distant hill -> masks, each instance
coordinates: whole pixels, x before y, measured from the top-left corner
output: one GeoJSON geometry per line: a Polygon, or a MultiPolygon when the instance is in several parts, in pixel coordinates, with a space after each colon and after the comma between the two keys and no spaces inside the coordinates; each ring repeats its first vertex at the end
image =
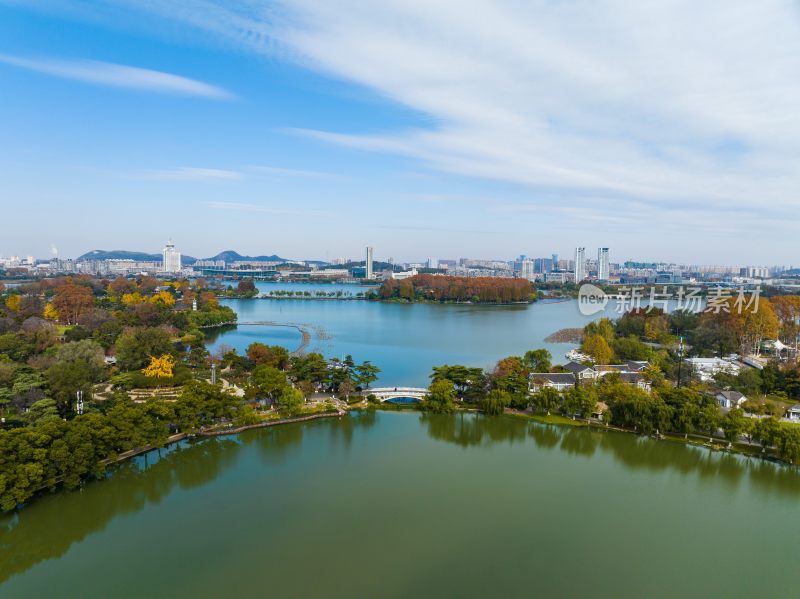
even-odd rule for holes
{"type": "MultiPolygon", "coordinates": [[[[136,261],[162,261],[162,253],[152,253],[118,250],[107,251],[105,250],[94,250],[84,254],[77,258],[77,260],[99,260],[128,259],[136,261]]],[[[291,262],[291,260],[283,258],[277,255],[270,255],[250,256],[242,255],[233,250],[226,250],[203,260],[222,260],[228,263],[240,261],[265,262],[291,262]]],[[[182,255],[182,265],[193,265],[198,259],[192,256],[182,255]]],[[[305,262],[309,264],[323,265],[327,263],[320,261],[313,260],[305,262]]]]}
{"type": "MultiPolygon", "coordinates": [[[[161,253],[152,253],[118,250],[107,251],[105,250],[93,250],[82,255],[77,258],[78,261],[89,260],[104,260],[127,259],[138,261],[162,261],[163,258],[161,253]]],[[[181,260],[183,265],[192,265],[197,259],[191,256],[182,255],[181,260]]]]}
{"type": "Polygon", "coordinates": [[[233,250],[226,250],[212,257],[206,258],[204,260],[222,260],[228,263],[240,261],[245,261],[264,262],[268,261],[277,262],[281,262],[290,261],[277,255],[262,256],[244,256],[233,250]]]}

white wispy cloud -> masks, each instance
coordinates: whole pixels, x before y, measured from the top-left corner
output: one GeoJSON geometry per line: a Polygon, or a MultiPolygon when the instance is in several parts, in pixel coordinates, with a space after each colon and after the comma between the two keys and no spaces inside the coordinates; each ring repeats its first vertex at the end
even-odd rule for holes
{"type": "MultiPolygon", "coordinates": [[[[615,211],[615,203],[635,199],[644,207],[623,217],[641,226],[667,218],[695,227],[705,224],[671,209],[670,205],[741,211],[755,206],[771,216],[788,213],[800,206],[800,173],[795,164],[800,151],[800,79],[796,76],[800,53],[800,8],[793,0],[731,0],[643,2],[636,0],[529,0],[474,0],[466,6],[462,0],[385,0],[377,3],[352,0],[296,0],[268,5],[252,0],[234,2],[149,0],[148,9],[210,31],[252,51],[286,56],[325,74],[356,83],[429,117],[425,127],[365,135],[342,131],[300,131],[319,140],[365,150],[412,156],[443,172],[502,181],[558,193],[559,206],[583,207],[583,198],[602,197],[593,209],[615,211]]],[[[739,222],[739,231],[775,221],[766,216],[758,221],[739,222]]],[[[531,204],[546,206],[549,200],[531,200],[531,204]]]]}
{"type": "Polygon", "coordinates": [[[243,177],[242,172],[230,170],[209,168],[187,167],[179,167],[177,168],[148,170],[144,172],[144,177],[152,179],[170,181],[197,182],[209,182],[236,181],[243,177]]]}
{"type": "Polygon", "coordinates": [[[313,170],[289,168],[260,165],[250,165],[247,170],[262,174],[281,176],[303,178],[329,180],[336,180],[345,179],[346,177],[340,174],[313,170]]]}
{"type": "Polygon", "coordinates": [[[163,93],[193,96],[224,100],[233,99],[234,95],[225,89],[204,82],[165,72],[137,67],[93,60],[65,60],[49,58],[30,58],[0,54],[0,63],[14,66],[62,78],[102,85],[163,93]]]}
{"type": "Polygon", "coordinates": [[[204,203],[208,208],[236,212],[253,212],[274,214],[289,215],[315,216],[326,215],[329,213],[324,211],[291,209],[248,203],[220,201],[208,201],[204,203]]]}

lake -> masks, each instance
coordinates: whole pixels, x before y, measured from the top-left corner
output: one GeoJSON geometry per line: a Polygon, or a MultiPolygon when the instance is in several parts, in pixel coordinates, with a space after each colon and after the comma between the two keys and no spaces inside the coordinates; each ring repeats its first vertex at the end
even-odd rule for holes
{"type": "MultiPolygon", "coordinates": [[[[311,342],[306,351],[318,351],[329,357],[343,357],[349,353],[357,361],[369,360],[382,369],[378,384],[389,386],[427,386],[432,366],[448,363],[488,368],[507,355],[520,355],[529,349],[548,348],[557,362],[564,362],[564,354],[576,345],[561,343],[545,343],[544,338],[562,328],[582,327],[593,318],[581,315],[575,301],[542,301],[528,305],[407,304],[352,300],[239,299],[221,301],[236,310],[240,322],[269,322],[297,325],[311,333],[311,342]]],[[[282,345],[293,350],[302,344],[301,332],[295,328],[257,325],[240,325],[235,328],[212,335],[209,348],[212,352],[224,344],[242,352],[254,341],[282,345]]],[[[258,283],[259,291],[279,290],[308,291],[343,289],[355,293],[365,288],[353,285],[297,284],[293,285],[258,283]]],[[[605,314],[614,316],[613,308],[605,314]]]]}
{"type": "Polygon", "coordinates": [[[248,432],[238,437],[203,439],[123,464],[107,481],[88,483],[82,491],[49,495],[0,522],[0,596],[12,598],[62,596],[89,598],[262,596],[279,597],[556,597],[579,596],[610,597],[796,597],[800,576],[797,559],[799,481],[798,470],[752,459],[624,434],[543,425],[522,419],[464,414],[440,416],[378,411],[248,432]]]}

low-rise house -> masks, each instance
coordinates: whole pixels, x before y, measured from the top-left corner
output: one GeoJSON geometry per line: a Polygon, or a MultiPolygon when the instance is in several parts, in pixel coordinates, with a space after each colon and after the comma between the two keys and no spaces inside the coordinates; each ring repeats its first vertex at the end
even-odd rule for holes
{"type": "Polygon", "coordinates": [[[562,367],[573,375],[577,381],[585,380],[591,380],[597,378],[598,375],[596,367],[590,366],[573,361],[572,360],[562,367]]]}
{"type": "Polygon", "coordinates": [[[595,409],[592,414],[592,417],[598,420],[602,421],[605,413],[609,411],[609,406],[604,402],[601,401],[596,403],[595,409]]]}
{"type": "Polygon", "coordinates": [[[557,373],[530,373],[529,378],[529,389],[532,394],[546,387],[554,388],[561,392],[580,383],[597,380],[611,373],[617,374],[622,382],[632,385],[649,393],[652,385],[643,377],[642,372],[648,367],[648,362],[630,361],[624,364],[587,366],[573,361],[566,364],[563,368],[569,372],[557,373]]]}
{"type": "Polygon", "coordinates": [[[742,393],[735,391],[720,391],[715,396],[721,408],[727,410],[735,408],[741,408],[743,403],[748,400],[742,393]]]}
{"type": "Polygon", "coordinates": [[[711,358],[686,358],[685,362],[698,377],[701,381],[708,382],[712,380],[715,374],[724,372],[735,376],[739,374],[740,369],[739,365],[733,362],[716,357],[711,358]]]}
{"type": "Polygon", "coordinates": [[[786,413],[785,418],[791,421],[800,421],[800,404],[795,404],[788,409],[786,413]]]}
{"type": "Polygon", "coordinates": [[[553,388],[560,392],[564,391],[575,386],[576,381],[575,376],[571,373],[531,373],[529,376],[529,391],[535,393],[545,388],[553,388]]]}

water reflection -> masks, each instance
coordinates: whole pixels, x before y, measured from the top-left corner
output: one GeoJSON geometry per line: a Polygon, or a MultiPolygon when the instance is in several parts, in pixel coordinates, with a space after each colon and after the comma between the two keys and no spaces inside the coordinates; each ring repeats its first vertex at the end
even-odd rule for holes
{"type": "MultiPolygon", "coordinates": [[[[795,468],[784,467],[761,460],[627,434],[541,424],[523,419],[461,413],[450,416],[397,414],[366,410],[344,417],[250,431],[237,437],[207,439],[174,447],[119,466],[109,481],[87,484],[83,492],[59,492],[55,496],[43,498],[15,514],[0,518],[0,583],[44,561],[64,555],[72,545],[105,528],[116,516],[135,513],[160,502],[174,491],[200,488],[230,469],[251,468],[254,464],[283,465],[286,472],[297,472],[298,461],[305,458],[306,473],[315,474],[314,468],[328,468],[332,463],[317,459],[325,452],[379,452],[386,433],[402,435],[402,443],[412,443],[426,434],[432,439],[467,448],[475,448],[497,464],[498,471],[510,467],[502,462],[503,451],[490,455],[490,451],[511,444],[531,454],[531,458],[549,462],[554,472],[559,473],[572,458],[588,463],[612,480],[619,479],[618,465],[626,470],[624,478],[637,473],[670,473],[686,479],[687,488],[699,481],[712,490],[721,488],[727,492],[747,489],[755,497],[754,506],[763,505],[764,497],[777,496],[795,499],[800,495],[800,472],[795,468]],[[257,459],[250,460],[250,450],[257,459]]],[[[359,481],[364,485],[381,484],[380,480],[359,481]]]]}
{"type": "Polygon", "coordinates": [[[610,457],[627,468],[655,473],[673,471],[684,477],[692,476],[716,484],[725,484],[731,491],[745,481],[753,485],[754,489],[763,494],[777,493],[795,497],[800,495],[800,472],[798,468],[772,463],[759,458],[719,451],[668,441],[657,441],[647,437],[605,430],[550,425],[508,417],[488,417],[474,414],[432,415],[422,413],[419,420],[431,438],[465,447],[487,447],[498,442],[514,443],[531,439],[538,449],[552,450],[557,447],[567,454],[590,458],[598,452],[610,457]]]}
{"type": "Polygon", "coordinates": [[[102,529],[113,519],[120,515],[138,512],[149,504],[158,503],[176,488],[187,489],[200,487],[216,477],[236,460],[241,446],[233,439],[208,439],[192,443],[176,445],[148,455],[146,466],[144,458],[127,462],[114,469],[109,481],[95,481],[87,484],[82,491],[67,492],[59,491],[50,497],[44,497],[19,512],[0,517],[0,583],[42,561],[62,556],[73,544],[102,529]]]}
{"type": "Polygon", "coordinates": [[[426,426],[428,435],[432,438],[449,442],[465,447],[485,445],[500,442],[506,442],[510,443],[523,442],[527,436],[528,422],[509,418],[498,418],[478,416],[473,414],[459,413],[451,415],[445,415],[422,413],[420,417],[420,423],[426,426]]]}

